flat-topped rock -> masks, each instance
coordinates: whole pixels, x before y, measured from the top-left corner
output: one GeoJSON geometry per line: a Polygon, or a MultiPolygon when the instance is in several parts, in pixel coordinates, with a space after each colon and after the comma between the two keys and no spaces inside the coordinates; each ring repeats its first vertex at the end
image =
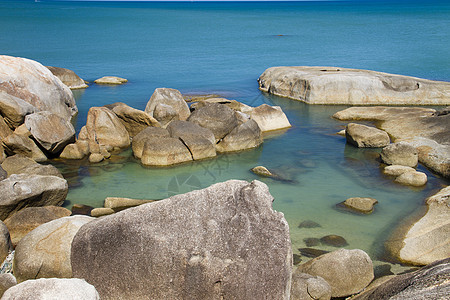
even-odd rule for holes
{"type": "Polygon", "coordinates": [[[415,170],[414,168],[400,165],[389,165],[391,166],[387,166],[383,169],[383,173],[387,175],[394,176],[399,176],[404,173],[409,172],[414,172],[415,170]]]}
{"type": "Polygon", "coordinates": [[[3,169],[7,172],[9,176],[13,174],[31,174],[38,175],[55,176],[63,178],[62,174],[57,168],[52,165],[43,165],[38,163],[30,158],[18,155],[13,155],[15,156],[10,156],[5,159],[1,165],[3,169]]]}
{"type": "Polygon", "coordinates": [[[387,146],[382,149],[381,154],[381,158],[383,162],[389,165],[401,165],[411,167],[416,167],[418,163],[418,152],[416,148],[410,144],[405,142],[397,142],[399,143],[394,143],[387,146]]]}
{"type": "Polygon", "coordinates": [[[111,85],[120,85],[125,83],[129,81],[128,80],[124,78],[113,76],[105,76],[98,79],[94,80],[94,83],[98,84],[111,85]]]}
{"type": "Polygon", "coordinates": [[[351,209],[364,213],[368,214],[372,212],[374,208],[374,205],[378,203],[376,199],[368,197],[354,197],[346,199],[343,203],[343,204],[351,209]]]}
{"type": "Polygon", "coordinates": [[[312,104],[336,104],[359,105],[450,105],[450,82],[434,81],[412,77],[365,70],[330,67],[309,67],[299,66],[297,67],[273,67],[265,70],[258,80],[260,90],[279,96],[286,97],[312,104]]]}
{"type": "Polygon", "coordinates": [[[348,142],[356,146],[361,148],[370,147],[383,147],[389,145],[390,141],[389,135],[385,131],[377,129],[377,128],[355,123],[349,123],[346,127],[345,131],[346,135],[347,142],[348,142]]]}
{"type": "Polygon", "coordinates": [[[71,89],[80,89],[87,88],[88,86],[83,79],[80,78],[74,71],[64,68],[59,67],[47,66],[48,69],[66,85],[71,89]]]}
{"type": "Polygon", "coordinates": [[[279,106],[272,106],[265,104],[260,105],[260,106],[253,108],[250,114],[251,119],[255,120],[263,133],[264,132],[275,130],[283,129],[292,127],[285,114],[279,106]]]}

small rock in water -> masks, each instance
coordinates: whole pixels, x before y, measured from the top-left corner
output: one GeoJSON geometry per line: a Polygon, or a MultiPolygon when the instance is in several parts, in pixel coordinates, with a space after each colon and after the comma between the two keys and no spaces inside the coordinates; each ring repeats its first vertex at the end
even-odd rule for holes
{"type": "Polygon", "coordinates": [[[301,255],[306,257],[313,258],[317,257],[324,254],[329,253],[329,251],[322,250],[313,248],[299,248],[298,250],[300,251],[301,255]]]}
{"type": "Polygon", "coordinates": [[[119,85],[128,82],[128,80],[127,79],[113,76],[105,76],[101,78],[95,80],[94,83],[99,84],[104,84],[119,85]]]}
{"type": "Polygon", "coordinates": [[[272,177],[273,175],[266,167],[262,166],[257,166],[251,169],[251,171],[257,175],[267,177],[272,177]]]}
{"type": "Polygon", "coordinates": [[[304,242],[307,247],[311,247],[316,246],[320,244],[320,240],[317,238],[306,238],[302,240],[304,241],[304,242]]]}
{"type": "Polygon", "coordinates": [[[315,222],[311,220],[304,220],[306,221],[302,221],[298,226],[298,228],[313,228],[322,227],[321,225],[316,222],[315,222]]]}
{"type": "Polygon", "coordinates": [[[368,197],[353,197],[345,200],[343,203],[346,207],[351,209],[365,214],[369,214],[372,213],[375,204],[379,203],[376,199],[368,197]]]}
{"type": "Polygon", "coordinates": [[[348,245],[347,241],[342,237],[337,235],[329,235],[322,237],[320,240],[323,244],[335,247],[343,247],[348,245]]]}
{"type": "Polygon", "coordinates": [[[72,215],[85,215],[89,216],[91,215],[91,211],[95,208],[94,207],[82,204],[74,204],[72,207],[72,215]]]}
{"type": "Polygon", "coordinates": [[[302,261],[301,256],[297,254],[293,254],[293,264],[296,265],[298,264],[302,261]]]}

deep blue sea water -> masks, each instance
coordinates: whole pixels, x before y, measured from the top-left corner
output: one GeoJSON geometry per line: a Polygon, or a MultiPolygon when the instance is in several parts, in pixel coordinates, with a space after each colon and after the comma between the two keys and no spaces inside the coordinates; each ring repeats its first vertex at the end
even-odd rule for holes
{"type": "MultiPolygon", "coordinates": [[[[416,189],[400,186],[382,175],[375,157],[377,150],[362,150],[346,145],[344,138],[334,135],[346,124],[330,118],[333,113],[346,107],[338,106],[310,106],[295,101],[269,96],[258,91],[256,79],[267,67],[285,65],[308,65],[333,66],[368,69],[438,80],[450,81],[450,3],[446,1],[282,2],[211,3],[77,2],[39,1],[0,1],[0,54],[31,58],[47,65],[70,68],[85,80],[92,81],[104,75],[114,75],[127,78],[129,83],[117,87],[91,85],[87,90],[75,92],[79,113],[76,125],[78,131],[85,123],[88,108],[120,101],[142,110],[156,87],[178,88],[182,93],[214,93],[255,106],[265,103],[281,106],[294,126],[285,133],[267,138],[263,146],[255,150],[220,156],[215,159],[168,168],[144,168],[132,158],[128,150],[116,163],[89,166],[85,164],[59,165],[71,182],[67,207],[77,202],[101,207],[106,196],[120,196],[134,198],[159,199],[229,179],[259,179],[248,170],[257,165],[266,165],[292,180],[287,183],[264,178],[275,198],[274,208],[284,213],[290,225],[294,252],[305,245],[303,238],[337,234],[346,238],[350,248],[360,248],[368,252],[374,260],[383,259],[383,242],[396,224],[421,206],[426,197],[447,183],[428,172],[429,182],[424,188],[416,189]],[[380,201],[372,215],[359,216],[335,210],[335,204],[353,196],[370,196],[380,201]],[[296,226],[306,218],[320,223],[323,227],[312,229],[300,229],[296,226]]],[[[334,250],[327,246],[318,246],[322,249],[334,250]]]]}

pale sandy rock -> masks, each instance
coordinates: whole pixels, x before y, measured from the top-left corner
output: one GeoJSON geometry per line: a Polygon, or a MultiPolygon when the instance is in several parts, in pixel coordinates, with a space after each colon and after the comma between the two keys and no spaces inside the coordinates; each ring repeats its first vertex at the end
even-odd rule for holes
{"type": "Polygon", "coordinates": [[[47,161],[47,157],[39,148],[33,140],[28,137],[20,135],[14,133],[3,139],[2,143],[6,153],[9,155],[13,155],[18,154],[28,157],[38,162],[42,162],[47,161]]]}
{"type": "Polygon", "coordinates": [[[73,300],[99,300],[100,298],[94,286],[90,285],[84,279],[72,278],[63,279],[57,278],[43,278],[35,280],[28,280],[14,286],[7,290],[2,298],[4,300],[12,300],[16,299],[29,300],[54,300],[58,299],[73,300]]]}
{"type": "Polygon", "coordinates": [[[132,139],[132,148],[133,154],[135,157],[140,159],[142,156],[142,154],[146,140],[153,138],[162,137],[170,137],[170,134],[168,130],[163,128],[151,127],[147,127],[147,128],[143,130],[132,139]]]}
{"type": "MultiPolygon", "coordinates": [[[[0,58],[0,90],[14,97],[21,99],[34,107],[36,111],[49,111],[56,114],[65,119],[69,120],[78,112],[73,95],[69,88],[64,84],[45,67],[38,62],[27,59],[2,55],[0,58]]],[[[23,105],[16,101],[16,105],[23,105]]],[[[23,110],[30,110],[28,106],[23,110]]]]}
{"type": "Polygon", "coordinates": [[[32,135],[30,131],[28,129],[26,125],[27,124],[23,124],[15,128],[14,132],[15,134],[27,137],[31,137],[32,135]]]}
{"type": "Polygon", "coordinates": [[[123,103],[116,103],[105,106],[109,108],[119,117],[129,134],[131,138],[135,136],[140,132],[149,126],[159,127],[161,126],[158,121],[147,113],[143,111],[133,108],[123,103]]]}
{"type": "Polygon", "coordinates": [[[250,113],[251,119],[255,120],[262,132],[283,129],[291,127],[291,124],[282,110],[279,106],[272,106],[265,104],[263,104],[254,108],[250,113]]]}
{"type": "Polygon", "coordinates": [[[179,116],[176,110],[171,106],[167,104],[162,103],[158,103],[155,107],[154,111],[153,112],[153,116],[163,128],[167,127],[168,124],[173,121],[178,120],[179,120],[179,116]]]}
{"type": "Polygon", "coordinates": [[[252,167],[251,171],[256,174],[260,176],[268,177],[272,177],[273,175],[266,167],[262,166],[257,166],[253,168],[252,167]]]}
{"type": "Polygon", "coordinates": [[[346,132],[345,129],[342,130],[336,133],[338,135],[345,137],[346,136],[346,132]]]}
{"type": "Polygon", "coordinates": [[[23,124],[26,115],[31,114],[39,110],[31,104],[19,98],[13,96],[4,91],[0,90],[0,114],[4,117],[5,121],[11,129],[16,128],[22,124],[23,124]]]}
{"type": "Polygon", "coordinates": [[[105,199],[104,206],[105,208],[118,209],[122,209],[137,206],[155,201],[155,200],[134,199],[129,198],[117,197],[108,197],[105,199]]]}
{"type": "Polygon", "coordinates": [[[48,111],[44,111],[28,115],[25,118],[25,125],[32,135],[33,137],[44,149],[53,154],[60,152],[68,144],[75,141],[75,130],[70,121],[48,111]]]}
{"type": "Polygon", "coordinates": [[[4,222],[8,229],[10,234],[12,244],[15,245],[27,234],[39,226],[43,224],[59,218],[65,217],[71,215],[71,211],[67,209],[62,207],[52,206],[45,206],[43,207],[28,207],[21,210],[6,219],[4,222]]]}
{"type": "Polygon", "coordinates": [[[395,107],[381,106],[365,107],[355,106],[357,107],[352,107],[336,112],[333,116],[333,118],[344,121],[352,120],[369,121],[385,121],[394,118],[412,118],[429,117],[433,115],[437,110],[429,108],[413,107],[395,107]]]}
{"type": "Polygon", "coordinates": [[[329,284],[322,278],[318,276],[313,276],[305,273],[301,273],[297,268],[292,275],[291,289],[290,298],[292,300],[327,300],[331,299],[331,288],[329,284]]]}
{"type": "Polygon", "coordinates": [[[222,297],[232,299],[289,299],[292,261],[292,253],[288,225],[282,213],[276,212],[272,209],[273,198],[270,194],[266,185],[257,181],[250,182],[231,180],[213,185],[208,188],[131,208],[97,220],[83,226],[75,237],[72,246],[72,269],[75,277],[84,278],[96,287],[102,299],[218,299],[222,297]]]}
{"type": "Polygon", "coordinates": [[[141,163],[146,166],[165,166],[190,161],[193,159],[191,154],[188,149],[178,138],[164,137],[155,137],[146,139],[143,149],[141,159],[141,163]]]}
{"type": "Polygon", "coordinates": [[[305,263],[306,264],[299,265],[298,270],[300,272],[309,274],[315,276],[319,276],[326,280],[332,289],[331,297],[342,297],[351,295],[359,292],[365,288],[374,279],[373,266],[371,259],[364,251],[357,249],[352,250],[340,249],[329,253],[324,254],[305,263]]]}
{"type": "Polygon", "coordinates": [[[83,150],[83,147],[79,147],[80,143],[76,142],[76,143],[66,145],[64,149],[61,153],[59,157],[65,159],[83,159],[89,152],[89,143],[86,143],[87,147],[86,151],[83,150]]]}
{"type": "Polygon", "coordinates": [[[67,86],[71,89],[80,89],[87,88],[88,86],[83,79],[80,78],[74,71],[64,68],[59,67],[47,66],[47,68],[67,86]]]}
{"type": "Polygon", "coordinates": [[[26,174],[14,174],[5,179],[0,182],[0,219],[4,220],[9,216],[21,209],[32,206],[50,206],[48,205],[60,206],[64,201],[68,192],[68,185],[66,180],[55,176],[30,175],[26,174]]]}
{"type": "Polygon", "coordinates": [[[104,160],[104,158],[103,154],[99,153],[92,153],[90,154],[88,159],[90,163],[98,163],[104,160]]]}
{"type": "Polygon", "coordinates": [[[98,84],[113,85],[120,85],[128,82],[128,80],[124,78],[113,76],[105,76],[94,80],[94,83],[98,84]]]}
{"type": "Polygon", "coordinates": [[[9,231],[6,225],[1,220],[0,222],[0,261],[3,262],[8,255],[10,251],[14,250],[13,249],[12,241],[11,240],[9,231]]]}
{"type": "Polygon", "coordinates": [[[383,162],[389,165],[400,165],[412,167],[416,167],[418,163],[418,152],[416,148],[410,144],[405,142],[397,142],[399,143],[394,143],[387,146],[382,149],[381,154],[381,158],[383,162]]]}
{"type": "Polygon", "coordinates": [[[227,152],[244,150],[253,148],[257,147],[262,144],[263,140],[261,131],[257,123],[253,119],[246,122],[236,127],[219,142],[216,146],[217,152],[227,152]]]}
{"type": "Polygon", "coordinates": [[[2,297],[5,291],[14,286],[17,284],[17,281],[13,274],[9,273],[2,273],[4,274],[0,274],[0,297],[2,297]]]}
{"type": "Polygon", "coordinates": [[[389,165],[391,166],[386,166],[383,171],[384,174],[394,176],[398,176],[404,173],[409,172],[414,172],[415,170],[414,168],[405,166],[397,165],[389,165]]]}
{"type": "Polygon", "coordinates": [[[99,217],[114,214],[115,212],[115,210],[111,208],[93,208],[90,213],[92,217],[99,217]]]}
{"type": "Polygon", "coordinates": [[[13,270],[18,282],[20,282],[31,279],[42,278],[72,278],[72,270],[70,260],[71,250],[71,246],[73,238],[81,226],[93,220],[93,218],[86,216],[71,216],[57,219],[41,225],[36,228],[21,239],[15,249],[15,253],[13,266],[13,270]]]}
{"type": "Polygon", "coordinates": [[[193,160],[199,160],[216,157],[217,154],[215,144],[212,143],[207,139],[203,137],[186,136],[186,137],[180,139],[183,143],[188,149],[191,154],[193,160]]]}
{"type": "Polygon", "coordinates": [[[412,77],[365,70],[330,67],[300,67],[273,67],[266,70],[258,79],[260,90],[276,95],[302,101],[311,104],[381,105],[450,105],[450,82],[434,81],[412,77]]]}
{"type": "Polygon", "coordinates": [[[235,115],[237,119],[239,124],[241,124],[247,122],[251,118],[249,114],[240,112],[241,111],[235,111],[235,115]]]}
{"type": "Polygon", "coordinates": [[[387,146],[390,142],[389,136],[386,132],[373,127],[370,127],[365,125],[353,123],[349,123],[345,128],[347,142],[348,142],[358,147],[383,147],[387,146]]]}
{"type": "Polygon", "coordinates": [[[61,172],[57,168],[52,165],[43,165],[38,163],[32,159],[19,155],[13,155],[15,156],[10,156],[6,158],[3,162],[1,166],[9,175],[16,174],[31,174],[36,175],[55,176],[59,177],[63,179],[61,172]]]}
{"type": "Polygon", "coordinates": [[[416,171],[411,171],[413,172],[406,172],[398,176],[395,180],[395,182],[405,185],[416,186],[422,186],[426,184],[427,182],[427,176],[425,173],[416,171]]]}
{"type": "Polygon", "coordinates": [[[175,89],[167,88],[157,88],[154,92],[146,105],[145,112],[159,121],[164,120],[165,125],[172,119],[176,120],[180,120],[184,121],[189,117],[190,113],[189,107],[179,91],[175,89]],[[159,104],[159,107],[157,115],[155,115],[155,110],[159,104]],[[170,117],[173,113],[175,116],[170,117]]]}
{"type": "MultiPolygon", "coordinates": [[[[440,259],[450,257],[450,187],[445,187],[437,193],[426,200],[427,212],[410,227],[409,226],[404,234],[395,235],[388,240],[387,245],[392,254],[404,262],[420,265],[424,265],[440,259]]],[[[403,227],[408,225],[400,225],[403,227]]]]}
{"type": "Polygon", "coordinates": [[[370,213],[374,210],[374,205],[378,203],[376,199],[368,197],[351,197],[353,198],[349,198],[344,201],[344,205],[352,209],[365,213],[370,213]]]}

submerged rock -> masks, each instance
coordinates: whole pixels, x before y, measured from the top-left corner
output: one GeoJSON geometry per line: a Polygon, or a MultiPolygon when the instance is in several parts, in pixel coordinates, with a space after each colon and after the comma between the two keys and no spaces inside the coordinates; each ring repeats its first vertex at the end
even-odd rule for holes
{"type": "Polygon", "coordinates": [[[67,86],[71,89],[81,89],[86,88],[89,86],[73,71],[68,69],[57,67],[47,66],[47,68],[67,86]]]}
{"type": "Polygon", "coordinates": [[[298,226],[298,228],[312,228],[323,227],[320,224],[314,221],[310,220],[304,220],[306,221],[302,221],[298,226]]]}
{"type": "Polygon", "coordinates": [[[347,241],[342,237],[337,235],[328,235],[321,238],[320,239],[321,242],[326,245],[334,247],[343,247],[348,245],[347,241]]]}
{"type": "Polygon", "coordinates": [[[103,299],[137,299],[141,298],[164,299],[214,299],[223,296],[242,299],[289,299],[289,292],[292,262],[292,253],[288,225],[282,214],[272,210],[273,197],[269,194],[267,186],[257,181],[249,182],[232,180],[222,183],[215,184],[208,188],[174,196],[164,200],[135,207],[97,220],[82,227],[72,243],[72,267],[75,277],[84,278],[95,286],[103,299]]]}
{"type": "Polygon", "coordinates": [[[319,245],[321,243],[320,239],[316,238],[306,238],[302,240],[304,241],[304,242],[307,247],[313,247],[319,245]]]}
{"type": "Polygon", "coordinates": [[[386,146],[390,143],[390,139],[387,133],[383,131],[376,128],[354,123],[349,123],[345,130],[347,142],[348,142],[358,147],[382,147],[386,146]]]}

